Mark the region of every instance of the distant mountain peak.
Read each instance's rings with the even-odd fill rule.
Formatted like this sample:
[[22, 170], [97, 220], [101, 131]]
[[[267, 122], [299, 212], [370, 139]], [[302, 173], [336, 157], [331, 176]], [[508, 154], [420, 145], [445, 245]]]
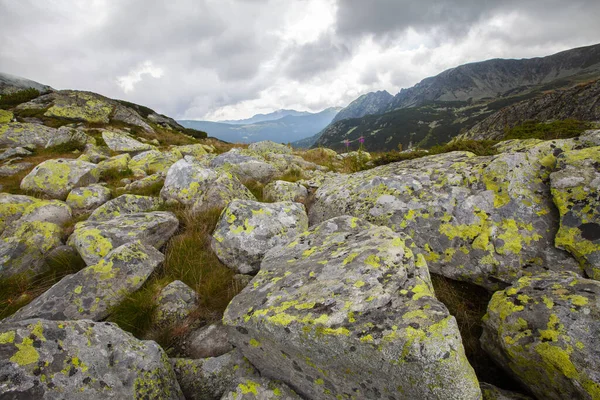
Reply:
[[388, 106], [394, 98], [390, 93], [384, 90], [372, 92], [362, 95], [351, 103], [337, 114], [333, 121], [334, 122], [345, 119], [352, 118], [358, 118], [366, 115], [379, 113], [378, 112], [383, 108]]
[[250, 124], [267, 121], [271, 121], [279, 119], [288, 116], [301, 116], [313, 114], [312, 113], [304, 111], [299, 111], [291, 109], [281, 109], [270, 113], [264, 114], [256, 114], [250, 118], [238, 120], [228, 120], [218, 121], [216, 122], [238, 125], [243, 125]]

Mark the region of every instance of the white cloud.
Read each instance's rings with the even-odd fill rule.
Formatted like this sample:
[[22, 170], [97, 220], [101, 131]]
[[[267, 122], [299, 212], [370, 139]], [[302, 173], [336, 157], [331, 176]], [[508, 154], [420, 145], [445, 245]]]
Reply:
[[497, 57], [513, 58], [541, 56], [570, 48], [600, 42], [600, 32], [596, 17], [600, 12], [598, 0], [571, 0], [568, 5], [561, 0], [500, 0], [492, 2], [475, 2], [471, 0], [434, 0], [417, 2], [409, 0], [180, 0], [175, 3], [140, 0], [96, 0], [84, 3], [73, 0], [55, 0], [48, 2], [33, 0], [0, 0], [0, 70], [48, 84], [56, 88], [88, 90], [142, 104], [175, 118], [237, 119], [282, 108], [317, 111], [330, 106], [344, 106], [364, 92], [386, 89], [392, 94], [427, 77], [463, 63]]
[[117, 80], [118, 85], [120, 86], [124, 93], [128, 93], [134, 90], [136, 84], [142, 81], [144, 75], [148, 75], [152, 77], [157, 79], [162, 77], [164, 73], [163, 69], [154, 65], [151, 61], [146, 61], [140, 65], [136, 68], [131, 70], [127, 75], [118, 77]]

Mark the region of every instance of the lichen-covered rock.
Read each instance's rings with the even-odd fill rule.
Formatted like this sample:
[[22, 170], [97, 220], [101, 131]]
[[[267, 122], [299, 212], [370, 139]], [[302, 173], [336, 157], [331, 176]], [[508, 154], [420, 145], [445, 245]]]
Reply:
[[99, 178], [99, 172], [95, 164], [78, 160], [64, 159], [51, 159], [43, 162], [34, 168], [21, 182], [21, 189], [39, 193], [57, 199], [65, 200], [69, 192], [75, 188], [89, 185], [97, 182]]
[[176, 150], [166, 152], [162, 152], [157, 150], [151, 150], [138, 154], [132, 158], [129, 163], [129, 168], [138, 176], [144, 176], [166, 171], [176, 162], [182, 158], [181, 153]]
[[[46, 95], [34, 100], [36, 102], [41, 102], [46, 100], [51, 100], [51, 107], [43, 114], [47, 117], [55, 117], [91, 123], [109, 123], [110, 116], [114, 108], [109, 99], [103, 97], [94, 93], [70, 90], [64, 90]], [[49, 99], [44, 98], [49, 96]]]
[[4, 160], [12, 157], [16, 157], [32, 155], [33, 153], [23, 147], [16, 147], [14, 148], [9, 148], [4, 151], [0, 154], [0, 160]]
[[159, 187], [160, 189], [164, 185], [165, 177], [165, 173], [160, 171], [159, 173], [153, 174], [135, 181], [128, 183], [123, 187], [117, 188], [117, 193], [123, 193], [144, 191], [148, 191], [149, 189]]
[[84, 161], [86, 161], [94, 163], [98, 163], [111, 157], [107, 148], [98, 146], [91, 144], [87, 144], [82, 155], [79, 157]]
[[98, 169], [101, 175], [107, 173], [108, 171], [112, 171], [119, 172], [127, 170], [131, 157], [129, 154], [122, 154], [107, 159], [102, 161], [98, 163]]
[[588, 276], [594, 279], [600, 280], [600, 146], [586, 149], [564, 152], [558, 156], [557, 171], [551, 174], [551, 189], [554, 201], [560, 213], [560, 227], [556, 235], [555, 246], [567, 250], [577, 258], [585, 269]]
[[308, 190], [302, 184], [277, 180], [266, 185], [263, 189], [263, 196], [266, 201], [272, 201], [276, 202], [285, 201], [290, 201], [302, 203], [308, 198]]
[[138, 240], [145, 244], [158, 248], [164, 245], [177, 229], [179, 224], [177, 219], [171, 212], [151, 212], [147, 213], [140, 213], [128, 214], [104, 221], [86, 221], [77, 223], [74, 231], [68, 240], [68, 244], [75, 247], [88, 266], [97, 263], [111, 251], [115, 248], [127, 243]]
[[159, 294], [156, 302], [157, 306], [154, 323], [161, 326], [168, 326], [182, 323], [198, 306], [198, 301], [196, 292], [183, 282], [176, 280], [164, 287]]
[[249, 200], [233, 200], [222, 213], [213, 235], [211, 246], [220, 260], [231, 269], [241, 273], [255, 273], [259, 270], [261, 261], [266, 252], [273, 247], [284, 244], [308, 228], [308, 219], [303, 205], [291, 202], [284, 202], [267, 204]]
[[7, 399], [166, 399], [184, 399], [168, 359], [163, 350], [154, 341], [140, 341], [111, 323], [95, 323], [91, 321], [61, 321], [30, 320], [0, 324], [0, 396]]
[[222, 320], [229, 328], [230, 339], [263, 375], [282, 380], [303, 396], [312, 399], [358, 398], [363, 399], [480, 399], [481, 394], [475, 374], [466, 358], [456, 322], [443, 304], [435, 299], [426, 263], [422, 255], [414, 257], [406, 236], [401, 236], [384, 227], [378, 227], [357, 218], [343, 216], [326, 221], [299, 236], [291, 243], [271, 249], [262, 260], [261, 269], [250, 284], [231, 301]]
[[533, 400], [531, 397], [518, 393], [500, 389], [492, 385], [487, 383], [481, 382], [480, 387], [482, 391], [483, 399], [481, 400]]
[[232, 200], [237, 198], [242, 199], [255, 199], [251, 192], [235, 178], [229, 174], [224, 172], [217, 172], [211, 169], [204, 168], [197, 164], [184, 159], [177, 162], [170, 168], [167, 174], [164, 185], [160, 193], [162, 198], [166, 200], [176, 201], [181, 204], [192, 207], [196, 211], [206, 210], [212, 208], [220, 208], [224, 207]]
[[254, 160], [235, 164], [227, 164], [219, 169], [221, 169], [231, 173], [243, 182], [248, 181], [257, 181], [263, 183], [269, 183], [274, 177], [278, 175], [280, 171], [272, 165], [263, 161]]
[[11, 225], [12, 223], [20, 218], [28, 207], [30, 205], [39, 201], [39, 199], [33, 197], [21, 195], [17, 195], [6, 193], [0, 193], [0, 234], [4, 231], [6, 227]]
[[66, 276], [48, 290], [7, 319], [10, 320], [24, 320], [32, 318], [41, 318], [51, 320], [74, 320], [87, 319], [97, 321], [103, 320], [109, 315], [111, 307], [118, 305], [127, 295], [137, 290], [147, 279], [154, 270], [158, 266], [164, 261], [164, 256], [157, 250], [151, 246], [144, 245], [138, 242], [130, 242], [113, 250], [96, 264], [87, 267], [74, 274]]
[[558, 151], [560, 144], [544, 143], [521, 152], [505, 153], [495, 156], [479, 157], [467, 152], [454, 152], [395, 163], [350, 175], [334, 175], [323, 183], [316, 193], [309, 215], [312, 224], [321, 222], [337, 215], [350, 214], [410, 235], [415, 241], [417, 251], [425, 255], [431, 271], [456, 280], [468, 281], [493, 290], [501, 289], [524, 275], [536, 274], [547, 269], [580, 271], [579, 266], [567, 253], [554, 247], [554, 234], [558, 227], [557, 220], [548, 187], [549, 175], [555, 161], [554, 151]]
[[210, 164], [210, 168], [217, 168], [222, 167], [227, 164], [235, 165], [254, 161], [256, 162], [261, 161], [257, 158], [252, 156], [242, 154], [241, 149], [234, 148], [227, 152], [221, 154], [211, 160]]
[[220, 400], [303, 400], [295, 392], [282, 382], [274, 381], [264, 378], [257, 378], [243, 377], [234, 382], [234, 387], [223, 396]]
[[44, 147], [49, 148], [66, 144], [70, 144], [79, 146], [84, 147], [87, 143], [95, 144], [95, 139], [87, 135], [84, 131], [67, 126], [64, 126], [59, 128], [56, 132], [56, 134], [51, 137]]
[[50, 222], [33, 221], [35, 222], [23, 222], [19, 224], [17, 229], [9, 236], [4, 235], [0, 242], [0, 278], [5, 278], [23, 273], [34, 275], [44, 272], [47, 267], [45, 260], [45, 256], [53, 249], [62, 244], [62, 228], [55, 224]]
[[220, 356], [233, 350], [233, 346], [229, 342], [228, 330], [220, 323], [215, 323], [198, 329], [190, 333], [185, 340], [184, 346], [186, 355], [191, 358], [196, 359]]
[[108, 201], [99, 207], [95, 209], [93, 213], [89, 216], [88, 221], [103, 221], [130, 214], [147, 212], [157, 210], [163, 202], [160, 199], [155, 197], [125, 194]]
[[22, 163], [15, 163], [7, 164], [0, 166], [0, 176], [3, 177], [13, 176], [17, 174], [27, 170], [34, 166], [32, 163], [24, 162]]
[[143, 151], [152, 150], [154, 147], [148, 144], [142, 143], [123, 132], [109, 131], [106, 130], [102, 132], [102, 137], [106, 144], [112, 151], [123, 152], [139, 152]]
[[249, 145], [248, 150], [258, 153], [272, 153], [289, 154], [293, 151], [291, 148], [283, 144], [277, 143], [270, 141], [259, 141], [261, 142], [256, 142]]
[[66, 203], [56, 200], [44, 200], [34, 199], [36, 200], [27, 205], [18, 212], [19, 218], [13, 219], [10, 215], [9, 218], [12, 222], [8, 224], [2, 233], [1, 238], [7, 238], [13, 235], [24, 223], [45, 222], [52, 223], [62, 227], [70, 221], [72, 217], [72, 210]]
[[201, 144], [191, 144], [193, 145], [188, 145], [176, 146], [175, 148], [184, 156], [200, 157], [208, 153], [212, 152], [212, 149], [208, 146]]
[[38, 124], [24, 123], [14, 122], [16, 123], [0, 124], [0, 146], [5, 147], [23, 147], [28, 145], [40, 148], [44, 148], [50, 139], [57, 134], [57, 129]]
[[186, 400], [219, 400], [224, 393], [232, 386], [238, 377], [255, 377], [259, 374], [250, 363], [243, 356], [239, 351], [232, 351], [219, 357], [200, 359], [193, 359], [176, 358], [170, 360], [178, 381]]
[[542, 273], [533, 277], [524, 277], [506, 290], [497, 292], [493, 296], [484, 319], [484, 330], [481, 339], [482, 346], [496, 361], [524, 384], [538, 399], [597, 399], [600, 395], [600, 350], [596, 343], [600, 333], [599, 303], [600, 295], [600, 282], [582, 278], [572, 273]]
[[7, 110], [0, 109], [0, 124], [3, 124], [11, 122], [14, 116], [12, 112]]
[[98, 184], [88, 186], [76, 188], [71, 191], [67, 197], [66, 202], [72, 209], [83, 211], [92, 211], [110, 200], [111, 194], [110, 189]]
[[125, 107], [125, 106], [121, 104], [117, 104], [111, 119], [124, 122], [127, 124], [137, 126], [142, 128], [147, 132], [154, 132], [151, 126], [142, 118], [138, 112], [129, 107]]

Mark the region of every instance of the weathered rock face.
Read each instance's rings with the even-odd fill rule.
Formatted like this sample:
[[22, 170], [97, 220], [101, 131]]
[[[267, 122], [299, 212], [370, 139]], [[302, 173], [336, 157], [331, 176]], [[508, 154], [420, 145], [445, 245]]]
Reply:
[[261, 261], [267, 251], [275, 246], [285, 244], [308, 228], [308, 219], [303, 205], [291, 202], [284, 202], [268, 204], [247, 200], [233, 200], [223, 212], [215, 229], [211, 246], [217, 256], [226, 266], [240, 273], [254, 273], [259, 270]]
[[76, 188], [71, 191], [67, 197], [66, 202], [72, 209], [86, 211], [93, 210], [110, 200], [111, 194], [110, 189], [97, 184], [84, 187]]
[[111, 100], [94, 93], [88, 92], [69, 90], [57, 91], [39, 97], [27, 103], [21, 104], [17, 109], [40, 108], [41, 105], [46, 106], [50, 106], [44, 115], [48, 117], [55, 117], [85, 122], [96, 123], [109, 123], [111, 114], [114, 108]]
[[243, 377], [234, 382], [236, 385], [221, 398], [221, 400], [302, 400], [295, 392], [282, 382], [274, 381], [264, 378], [253, 378]]
[[35, 147], [44, 148], [50, 139], [57, 134], [57, 129], [38, 124], [22, 123], [15, 123], [6, 124], [0, 125], [0, 146], [13, 147], [21, 147], [30, 145]]
[[89, 216], [88, 221], [103, 221], [130, 214], [147, 212], [156, 210], [162, 203], [160, 199], [155, 197], [124, 194], [103, 204], [103, 205], [99, 207]]
[[[33, 201], [18, 211], [16, 215], [7, 216], [12, 222], [7, 225], [1, 237], [5, 238], [14, 234], [22, 224], [27, 223], [45, 222], [55, 224], [59, 226], [63, 226], [71, 220], [72, 216], [72, 210], [66, 203], [56, 200], [42, 200], [31, 198]], [[22, 203], [17, 203], [16, 206], [19, 207]], [[11, 218], [18, 215], [18, 218]], [[15, 197], [9, 195], [8, 198]], [[18, 202], [20, 201], [17, 197]]]
[[257, 181], [264, 184], [270, 182], [273, 178], [279, 174], [279, 170], [272, 165], [266, 162], [254, 160], [237, 164], [225, 164], [221, 169], [230, 172], [243, 182], [250, 181]]
[[287, 146], [282, 144], [269, 141], [262, 141], [260, 142], [256, 142], [249, 145], [248, 150], [259, 153], [272, 153], [287, 154], [291, 154], [292, 150], [291, 148]]
[[194, 211], [200, 211], [215, 208], [220, 208], [224, 207], [231, 201], [236, 198], [243, 199], [255, 199], [251, 192], [235, 178], [229, 174], [224, 172], [217, 172], [211, 169], [204, 168], [197, 164], [184, 159], [177, 162], [170, 168], [167, 174], [164, 185], [161, 191], [161, 197], [166, 200], [176, 201], [184, 205], [193, 207]]
[[260, 161], [258, 158], [247, 155], [242, 154], [239, 149], [233, 149], [225, 153], [219, 155], [210, 161], [210, 168], [217, 168], [225, 166], [227, 164], [235, 165], [244, 163], [249, 162], [256, 162]]
[[217, 357], [229, 352], [233, 350], [233, 346], [229, 342], [228, 330], [220, 323], [216, 323], [201, 328], [189, 334], [185, 341], [185, 354], [191, 358], [196, 359], [200, 358]]
[[176, 146], [176, 149], [184, 156], [200, 157], [213, 151], [209, 146], [201, 144], [194, 144], [192, 145], [188, 145]]
[[9, 148], [4, 151], [0, 154], [0, 160], [4, 160], [12, 157], [25, 156], [33, 154], [32, 152], [22, 147], [16, 147], [14, 148]]
[[157, 266], [163, 262], [164, 256], [151, 246], [144, 245], [138, 242], [132, 242], [116, 248], [96, 264], [85, 268], [75, 274], [69, 275], [64, 278], [30, 303], [16, 312], [9, 320], [24, 320], [32, 318], [41, 318], [51, 320], [74, 320], [87, 319], [97, 321], [102, 320], [109, 315], [110, 308], [117, 305], [129, 294], [138, 289], [147, 279]]
[[243, 356], [239, 351], [233, 351], [218, 357], [192, 360], [180, 358], [170, 360], [178, 381], [186, 399], [187, 400], [219, 400], [224, 393], [232, 386], [238, 377], [257, 377], [258, 373], [254, 368]]
[[151, 126], [134, 110], [132, 108], [126, 107], [121, 104], [117, 104], [114, 112], [111, 118], [117, 121], [121, 121], [131, 125], [138, 126], [148, 132], [154, 132]]
[[594, 399], [600, 395], [600, 350], [596, 343], [600, 333], [599, 302], [600, 282], [584, 279], [572, 273], [548, 273], [532, 277], [524, 277], [508, 289], [495, 293], [488, 307], [488, 312], [484, 320], [484, 330], [481, 340], [482, 347], [501, 365], [529, 388], [538, 399]]
[[53, 249], [61, 244], [62, 230], [58, 225], [50, 222], [44, 222], [36, 221], [34, 222], [24, 222], [19, 224], [17, 229], [8, 237], [3, 237], [0, 241], [0, 278], [5, 278], [23, 273], [34, 275], [44, 272], [47, 266], [45, 260], [45, 256]]
[[87, 144], [83, 153], [79, 158], [83, 161], [86, 161], [96, 163], [98, 163], [111, 157], [106, 148], [97, 146], [95, 145]]
[[600, 154], [600, 146], [591, 148], [564, 152], [558, 156], [557, 171], [551, 174], [551, 188], [554, 201], [560, 213], [560, 228], [556, 236], [555, 243], [557, 247], [567, 250], [577, 258], [585, 269], [588, 276], [600, 281]]
[[316, 193], [316, 200], [309, 213], [311, 223], [318, 223], [337, 215], [350, 214], [364, 217], [375, 224], [387, 226], [398, 232], [406, 232], [415, 240], [417, 251], [425, 255], [431, 271], [453, 279], [472, 282], [493, 290], [504, 287], [522, 276], [542, 272], [547, 269], [581, 271], [569, 254], [554, 248], [554, 235], [558, 227], [555, 213], [547, 183], [550, 169], [555, 163], [554, 149], [573, 144], [568, 141], [554, 141], [527, 148], [520, 152], [508, 153], [487, 157], [477, 157], [467, 152], [454, 152], [391, 164], [349, 176], [339, 175], [326, 180]]
[[64, 126], [59, 128], [56, 132], [56, 134], [51, 137], [44, 147], [49, 148], [69, 143], [78, 145], [83, 147], [87, 144], [95, 144], [95, 139], [89, 136], [81, 129], [76, 129], [68, 126]]
[[487, 383], [481, 382], [480, 385], [482, 392], [483, 400], [534, 400], [528, 396], [523, 395], [518, 393], [500, 389], [492, 385]]
[[102, 131], [102, 137], [106, 144], [112, 151], [125, 152], [139, 152], [143, 151], [152, 150], [154, 147], [151, 145], [139, 142], [123, 132], [107, 131]]
[[263, 197], [268, 201], [278, 202], [283, 201], [304, 202], [308, 196], [308, 191], [302, 184], [277, 180], [266, 185], [263, 190]]
[[171, 212], [150, 212], [129, 214], [104, 221], [87, 221], [76, 224], [73, 234], [69, 237], [68, 244], [75, 247], [88, 266], [97, 263], [113, 249], [127, 243], [138, 240], [145, 244], [158, 248], [165, 244], [178, 228], [178, 220]]
[[475, 374], [466, 359], [455, 319], [434, 296], [425, 259], [420, 255], [415, 259], [406, 238], [393, 233], [389, 228], [375, 226], [358, 219], [345, 216], [332, 219], [312, 228], [287, 245], [272, 248], [263, 259], [260, 272], [246, 288], [232, 300], [224, 315], [224, 324], [230, 327], [230, 339], [265, 376], [282, 380], [303, 396], [312, 399], [358, 398], [417, 399], [444, 398], [479, 399], [481, 394]]
[[123, 171], [128, 168], [128, 164], [132, 157], [128, 154], [122, 154], [107, 159], [102, 161], [98, 163], [98, 168], [101, 174], [104, 174], [109, 171]]
[[183, 282], [177, 280], [169, 284], [162, 289], [156, 302], [157, 308], [155, 318], [155, 324], [162, 326], [166, 326], [178, 324], [184, 322], [191, 312], [195, 310], [198, 306], [197, 295], [195, 291]]
[[184, 399], [166, 354], [155, 342], [138, 340], [111, 323], [96, 323], [89, 321], [62, 321], [31, 320], [0, 325], [0, 385], [3, 399], [57, 399], [66, 397], [77, 399]]
[[99, 178], [99, 172], [94, 164], [78, 160], [62, 159], [55, 159], [45, 161], [35, 167], [22, 181], [20, 186], [22, 190], [28, 190], [39, 193], [54, 198], [64, 200], [70, 191], [75, 188], [89, 185], [97, 182]]
[[182, 154], [175, 150], [170, 152], [163, 152], [156, 150], [151, 150], [138, 154], [132, 158], [129, 163], [129, 167], [137, 176], [144, 176], [166, 171], [177, 161], [182, 158]]
[[7, 164], [0, 166], [0, 176], [5, 177], [9, 176], [13, 176], [19, 173], [27, 170], [33, 167], [33, 163], [22, 162], [24, 163], [13, 163]]
[[160, 173], [153, 174], [128, 184], [124, 187], [120, 188], [117, 188], [117, 191], [122, 193], [133, 192], [143, 190], [147, 190], [150, 188], [163, 185], [165, 180], [165, 172], [158, 172]]
[[35, 203], [40, 200], [33, 197], [21, 195], [17, 195], [6, 193], [0, 193], [0, 234], [4, 231], [6, 227], [11, 225], [11, 223], [19, 219], [30, 205]]

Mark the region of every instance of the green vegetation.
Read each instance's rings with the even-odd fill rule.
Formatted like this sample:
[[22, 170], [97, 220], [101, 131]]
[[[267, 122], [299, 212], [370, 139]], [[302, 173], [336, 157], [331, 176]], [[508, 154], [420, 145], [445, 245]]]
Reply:
[[166, 349], [177, 352], [177, 342], [189, 331], [189, 325], [173, 326], [158, 330], [153, 330], [153, 314], [156, 307], [156, 299], [161, 289], [173, 280], [181, 280], [195, 290], [198, 295], [199, 306], [190, 319], [197, 324], [210, 323], [219, 320], [230, 301], [241, 289], [233, 277], [235, 273], [220, 262], [210, 247], [211, 235], [220, 215], [220, 209], [194, 214], [181, 206], [168, 209], [175, 212], [181, 223], [180, 230], [165, 246], [165, 262], [161, 269], [155, 272], [142, 288], [130, 295], [119, 305], [112, 310], [109, 320], [115, 322], [121, 327], [131, 332], [138, 337], [154, 339]]
[[522, 124], [509, 129], [505, 129], [505, 134], [504, 139], [536, 139], [547, 140], [571, 138], [580, 136], [586, 130], [592, 128], [592, 123], [573, 119], [566, 119], [545, 123], [547, 122], [528, 121]]
[[264, 202], [263, 194], [264, 184], [258, 181], [254, 180], [244, 180], [246, 181], [242, 182], [255, 197], [259, 202]]
[[31, 88], [23, 90], [14, 93], [2, 95], [0, 98], [0, 109], [7, 109], [12, 108], [22, 103], [27, 102], [40, 96], [40, 92], [38, 90]]
[[197, 139], [204, 139], [208, 137], [208, 135], [206, 132], [198, 130], [191, 128], [182, 128], [184, 129], [180, 131], [185, 134], [193, 137]]
[[72, 274], [85, 267], [85, 263], [77, 253], [62, 253], [52, 258], [46, 259], [49, 269], [47, 272], [36, 276], [24, 273], [4, 279], [0, 279], [0, 320], [9, 316], [29, 303], [67, 275]]

